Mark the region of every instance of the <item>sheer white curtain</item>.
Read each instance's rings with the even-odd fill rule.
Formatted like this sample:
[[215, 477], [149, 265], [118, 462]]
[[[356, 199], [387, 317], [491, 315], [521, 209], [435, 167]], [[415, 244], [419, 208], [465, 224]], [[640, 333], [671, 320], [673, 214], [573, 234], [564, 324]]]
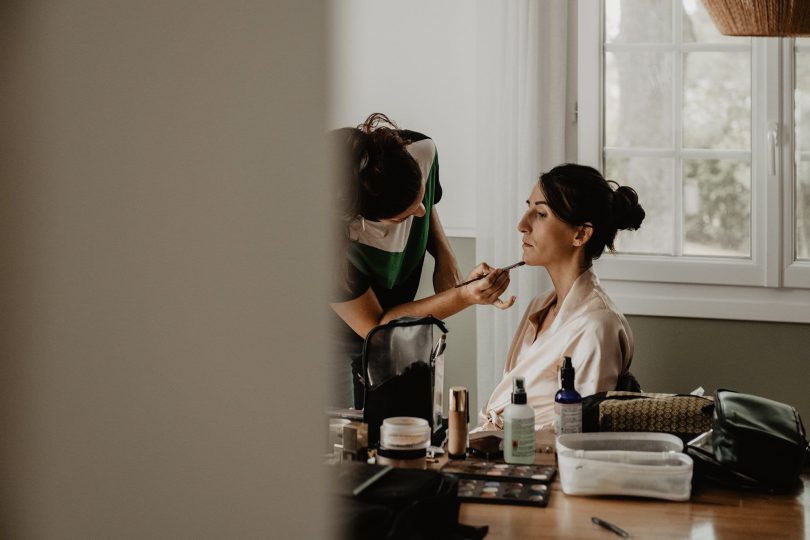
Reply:
[[[477, 163], [476, 188], [477, 222], [476, 259], [498, 266], [504, 266], [520, 260], [522, 253], [517, 224], [525, 208], [525, 202], [540, 173], [564, 161], [567, 57], [566, 48], [567, 0], [516, 0], [508, 2], [491, 2], [480, 0], [476, 5], [478, 46], [477, 55]], [[477, 361], [479, 409], [501, 377], [506, 353], [522, 314], [533, 297], [551, 287], [544, 269], [524, 266], [512, 272], [510, 289], [506, 293], [518, 296], [517, 304], [505, 312], [486, 306], [477, 307]]]

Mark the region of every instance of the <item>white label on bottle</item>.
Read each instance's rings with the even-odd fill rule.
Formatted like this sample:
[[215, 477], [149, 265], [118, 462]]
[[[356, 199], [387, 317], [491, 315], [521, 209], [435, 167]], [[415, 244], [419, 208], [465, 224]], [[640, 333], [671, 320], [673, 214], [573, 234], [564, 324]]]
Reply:
[[555, 402], [554, 409], [555, 416], [554, 419], [554, 427], [556, 436], [569, 433], [578, 433], [582, 432], [582, 407], [581, 403], [563, 404]]
[[514, 457], [533, 457], [535, 437], [534, 428], [534, 417], [523, 419], [511, 419], [511, 428], [508, 433], [505, 431], [506, 439], [503, 444], [511, 446], [511, 455]]

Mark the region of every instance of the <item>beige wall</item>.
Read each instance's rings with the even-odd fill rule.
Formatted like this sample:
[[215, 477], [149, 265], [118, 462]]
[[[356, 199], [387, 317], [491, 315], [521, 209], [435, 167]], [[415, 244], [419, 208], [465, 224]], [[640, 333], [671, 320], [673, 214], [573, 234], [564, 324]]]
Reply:
[[[807, 422], [810, 417], [810, 394], [807, 390], [808, 373], [810, 369], [810, 325], [721, 320], [628, 316], [635, 338], [636, 347], [632, 370], [646, 391], [685, 393], [701, 385], [709, 393], [718, 388], [726, 388], [760, 395], [796, 406]], [[474, 308], [447, 319], [450, 331], [448, 338], [448, 365], [446, 379], [449, 384], [466, 384], [476, 395], [475, 328]], [[464, 273], [474, 265], [475, 243], [473, 239], [450, 238]], [[428, 257], [422, 283], [422, 293], [429, 293]]]
[[632, 370], [638, 377], [644, 390], [667, 392], [688, 392], [701, 385], [710, 393], [719, 387], [760, 395], [795, 406], [806, 421], [810, 419], [810, 394], [807, 389], [810, 366], [810, 325], [722, 320], [629, 316], [628, 319], [634, 332], [636, 347]]
[[325, 115], [323, 6], [295, 0], [218, 2], [44, 0], [3, 2], [0, 6], [0, 258], [0, 537], [17, 539], [188, 538], [321, 538], [325, 536], [320, 471], [324, 347], [321, 343], [326, 237], [326, 213], [325, 168], [319, 146]]

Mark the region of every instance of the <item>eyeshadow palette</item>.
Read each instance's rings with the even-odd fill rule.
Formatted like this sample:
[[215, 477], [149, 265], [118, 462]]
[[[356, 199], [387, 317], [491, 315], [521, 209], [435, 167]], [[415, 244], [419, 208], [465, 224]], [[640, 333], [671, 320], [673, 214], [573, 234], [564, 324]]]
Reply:
[[458, 486], [458, 497], [462, 502], [505, 504], [544, 507], [548, 504], [549, 488], [547, 484], [503, 480], [460, 478]]
[[485, 461], [450, 461], [441, 468], [442, 473], [452, 474], [464, 478], [470, 478], [500, 480], [509, 480], [526, 483], [550, 483], [554, 478], [556, 471], [556, 467], [551, 465], [518, 465]]

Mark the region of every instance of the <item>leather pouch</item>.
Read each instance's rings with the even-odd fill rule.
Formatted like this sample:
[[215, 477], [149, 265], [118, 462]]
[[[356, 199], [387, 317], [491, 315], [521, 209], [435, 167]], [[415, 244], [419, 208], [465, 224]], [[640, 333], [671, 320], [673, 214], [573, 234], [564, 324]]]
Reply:
[[723, 467], [751, 478], [764, 487], [772, 489], [786, 489], [796, 484], [808, 454], [808, 444], [804, 427], [796, 408], [789, 405], [758, 396], [720, 389], [715, 392], [715, 406], [713, 416], [712, 447], [715, 461]]
[[474, 527], [459, 523], [460, 500], [458, 496], [458, 478], [432, 470], [402, 469], [352, 462], [331, 466], [332, 486], [336, 495], [335, 506], [339, 538], [349, 540], [480, 540], [486, 536], [489, 527]]

